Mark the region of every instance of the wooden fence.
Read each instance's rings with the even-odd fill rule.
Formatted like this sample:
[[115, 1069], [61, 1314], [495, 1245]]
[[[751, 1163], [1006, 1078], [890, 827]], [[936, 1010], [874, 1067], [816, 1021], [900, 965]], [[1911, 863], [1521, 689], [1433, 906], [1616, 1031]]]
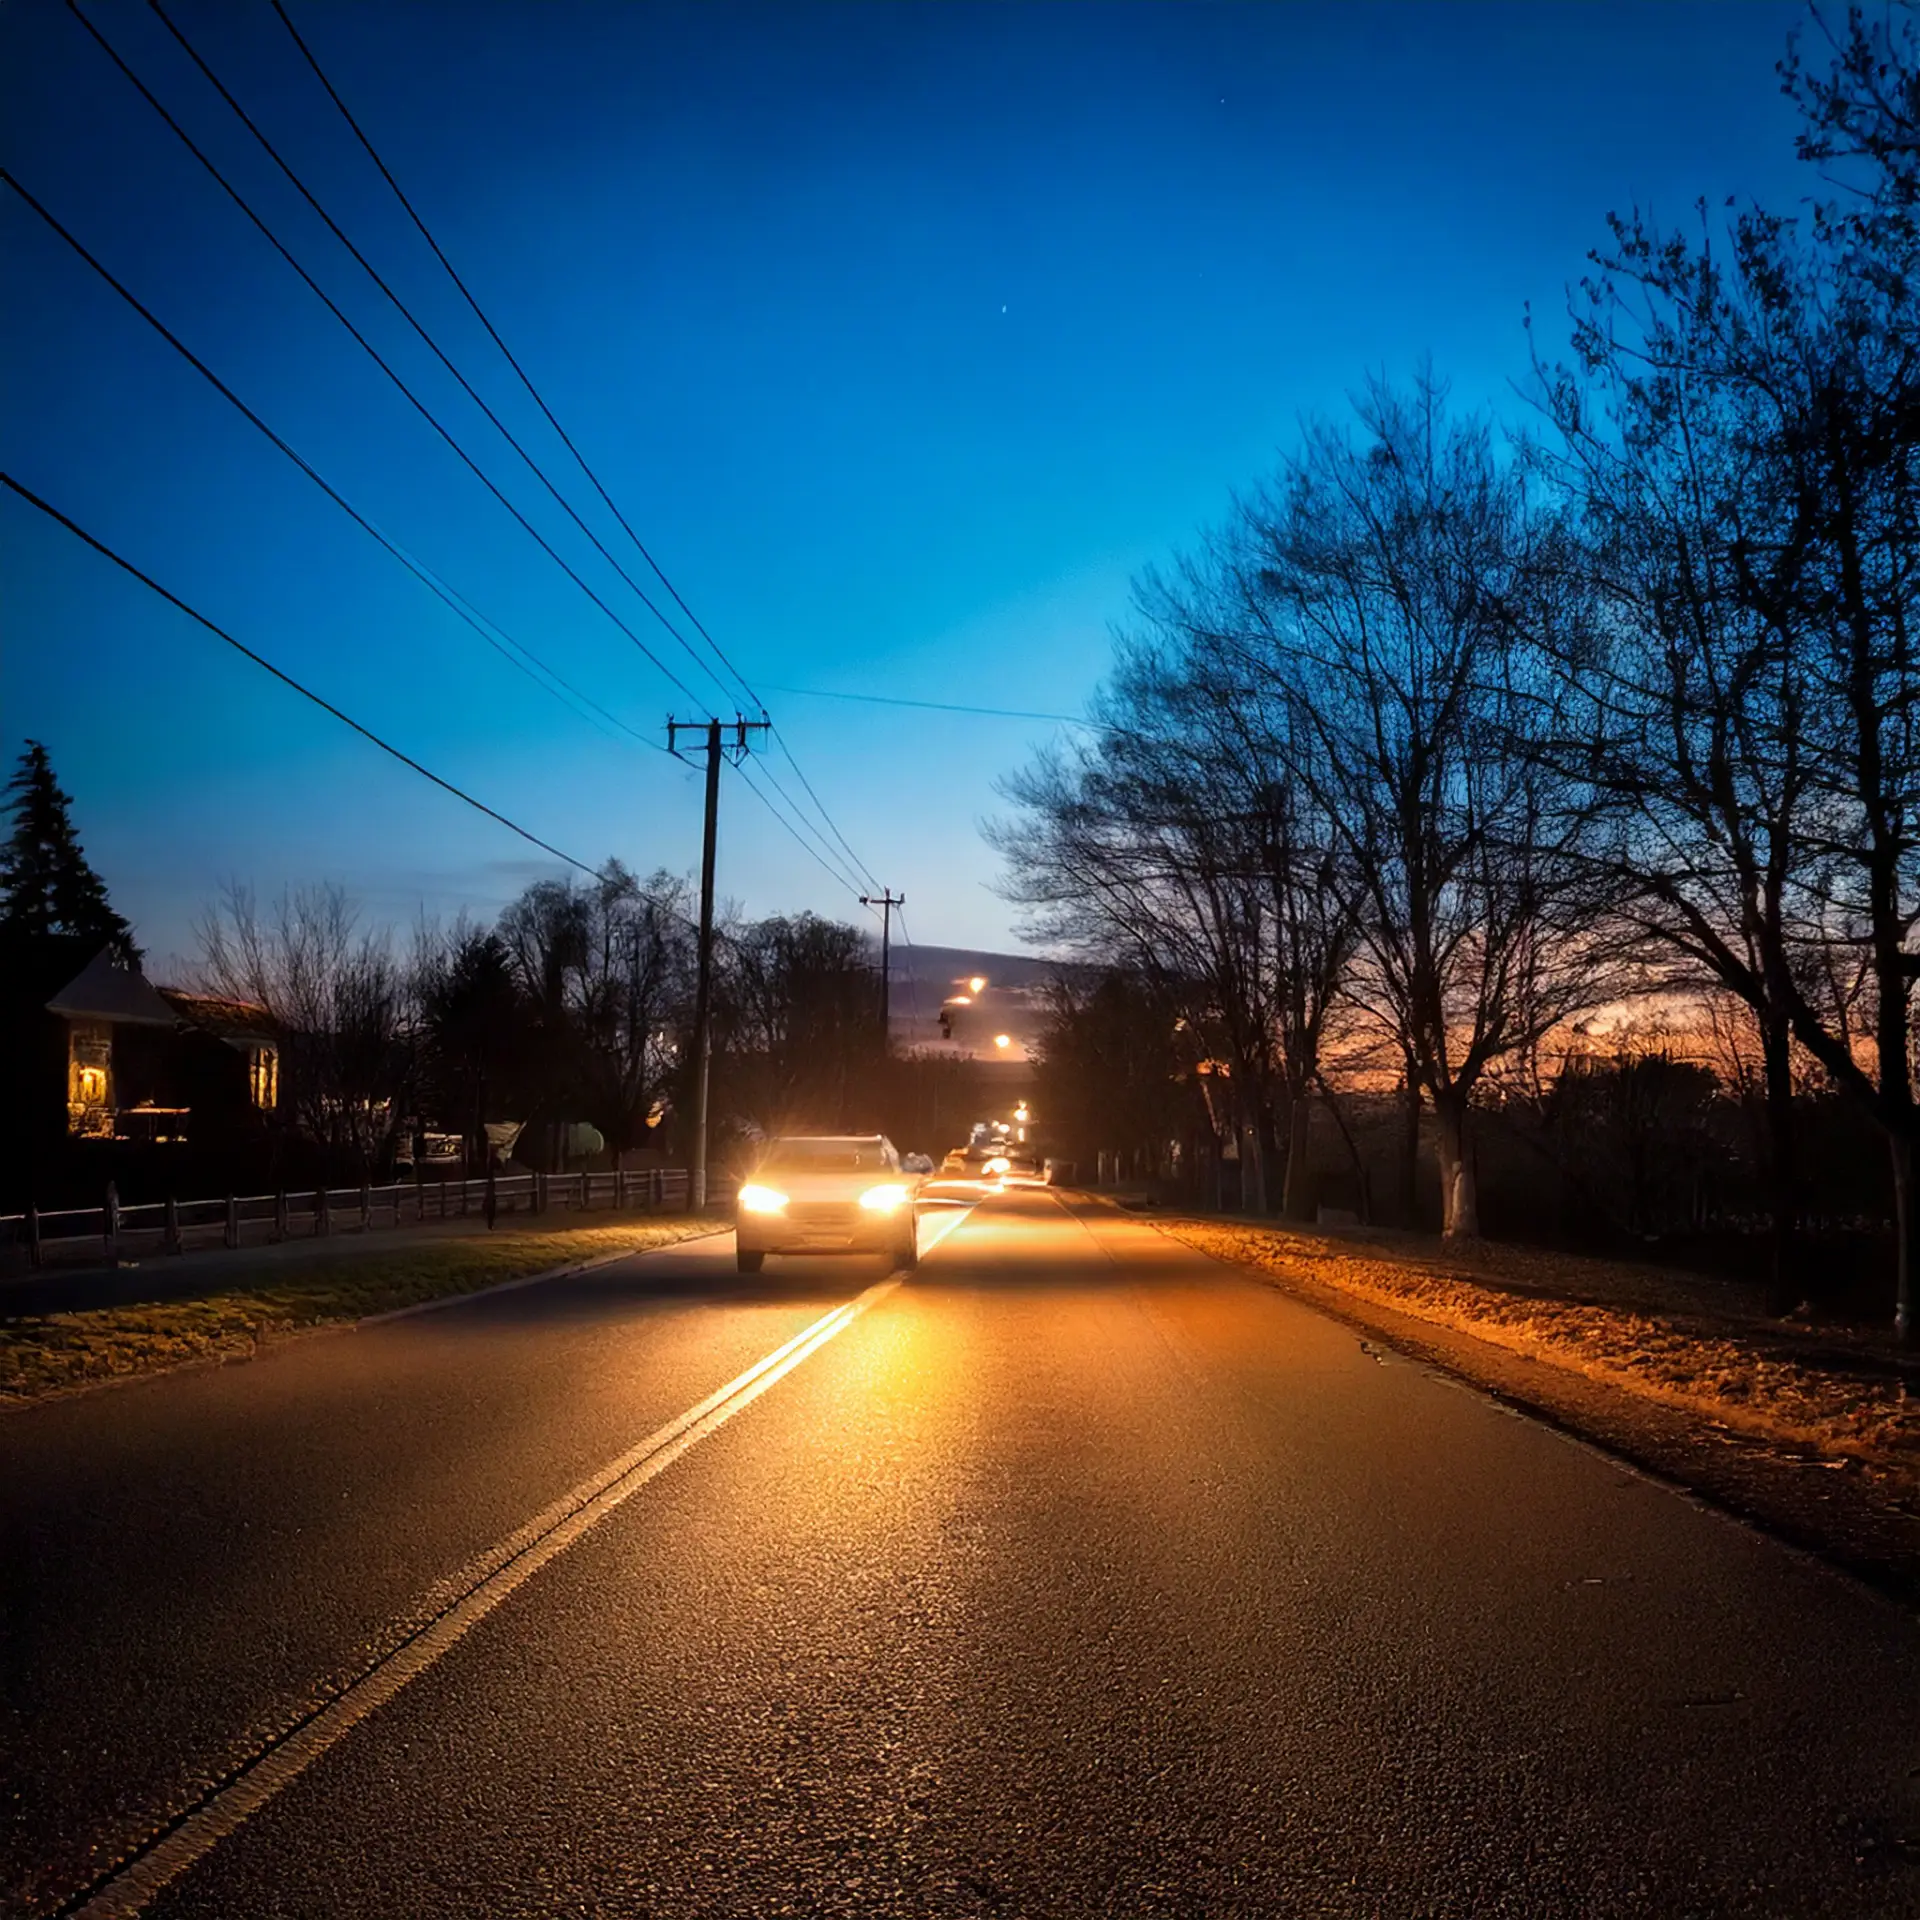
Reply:
[[689, 1202], [690, 1177], [683, 1168], [621, 1172], [519, 1175], [286, 1191], [258, 1195], [122, 1204], [110, 1186], [101, 1206], [0, 1215], [0, 1272], [36, 1269], [46, 1265], [108, 1264], [143, 1255], [253, 1246], [467, 1217], [484, 1220], [491, 1200], [495, 1215], [535, 1216], [558, 1212], [685, 1210]]

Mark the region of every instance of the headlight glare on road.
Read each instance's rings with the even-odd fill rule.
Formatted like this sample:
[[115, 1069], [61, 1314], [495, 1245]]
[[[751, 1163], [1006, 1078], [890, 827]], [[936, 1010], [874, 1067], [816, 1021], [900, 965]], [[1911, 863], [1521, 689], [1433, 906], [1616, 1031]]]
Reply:
[[860, 1195], [860, 1205], [863, 1209], [880, 1212], [892, 1211], [907, 1203], [909, 1191], [905, 1185], [897, 1183], [887, 1183], [867, 1189]]
[[779, 1191], [759, 1184], [749, 1183], [741, 1187], [738, 1196], [739, 1207], [743, 1211], [754, 1213], [777, 1213], [783, 1211], [788, 1203], [788, 1197]]

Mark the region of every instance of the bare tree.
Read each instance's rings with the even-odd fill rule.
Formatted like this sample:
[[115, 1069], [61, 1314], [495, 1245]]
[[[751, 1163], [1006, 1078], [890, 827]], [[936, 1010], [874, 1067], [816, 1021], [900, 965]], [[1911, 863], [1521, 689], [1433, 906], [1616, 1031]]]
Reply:
[[1334, 851], [1308, 797], [1287, 782], [1259, 703], [1213, 686], [1193, 654], [1194, 609], [1210, 588], [1205, 572], [1192, 567], [1173, 584], [1149, 575], [1135, 593], [1140, 626], [1121, 643], [1117, 670], [1096, 705], [1107, 725], [1094, 745], [1045, 754], [1002, 787], [1021, 815], [990, 830], [1011, 866], [1003, 891], [1030, 909], [1038, 935], [1094, 961], [1122, 963], [1149, 984], [1181, 1039], [1188, 1073], [1204, 1074], [1242, 1171], [1242, 1205], [1259, 1213], [1269, 1206], [1269, 1166], [1285, 1124], [1283, 1207], [1296, 1216], [1307, 1208], [1307, 1129], [1327, 1020], [1354, 948], [1353, 921], [1325, 871]]
[[869, 1125], [881, 1087], [884, 1044], [875, 1019], [875, 956], [865, 935], [853, 927], [804, 914], [767, 919], [735, 928], [725, 942], [717, 1009], [719, 1072], [725, 1100], [742, 1118], [767, 1133]]
[[195, 928], [202, 952], [195, 985], [203, 992], [263, 1007], [274, 1024], [282, 1050], [281, 1101], [308, 1136], [367, 1171], [386, 1158], [411, 1105], [417, 1073], [416, 1024], [408, 973], [385, 930], [363, 930], [344, 890], [334, 884], [287, 891], [263, 917], [249, 888], [233, 883]]
[[1914, 131], [1920, 64], [1912, 15], [1904, 10], [1876, 26], [1854, 11], [1825, 76], [1788, 61], [1787, 80], [1809, 118], [1802, 152], [1851, 171], [1841, 194], [1800, 223], [1753, 209], [1692, 241], [1620, 219], [1576, 330], [1587, 381], [1552, 380], [1548, 397], [1604, 529], [1623, 641], [1578, 674], [1594, 715], [1592, 761], [1602, 782], [1644, 807], [1644, 829], [1627, 851], [1651, 909], [1644, 924], [1753, 1006], [1765, 1043], [1780, 1233], [1791, 1231], [1790, 1035], [1878, 1126], [1889, 1144], [1899, 1246], [1896, 1319], [1908, 1336], [1920, 1225], [1914, 1166], [1920, 1131], [1910, 1056], [1911, 941], [1920, 915], [1920, 666], [1908, 617], [1920, 561], [1920, 363], [1910, 293], [1920, 260]]
[[1274, 485], [1243, 503], [1226, 553], [1237, 585], [1238, 611], [1208, 634], [1222, 684], [1236, 679], [1287, 716], [1272, 732], [1288, 774], [1334, 835], [1326, 882], [1343, 890], [1361, 945], [1352, 993], [1392, 1034], [1435, 1115], [1447, 1235], [1478, 1233], [1477, 1193], [1467, 1135], [1469, 1110], [1487, 1071], [1617, 990], [1606, 941], [1608, 897], [1589, 856], [1602, 825], [1589, 788], [1526, 750], [1553, 696], [1538, 643], [1566, 619], [1564, 529], [1531, 493], [1522, 462], [1502, 459], [1484, 422], [1448, 419], [1443, 388], [1429, 373], [1405, 396], [1375, 382], [1357, 402], [1356, 433], [1317, 425]]
[[1091, 1167], [1102, 1152], [1115, 1154], [1126, 1177], [1155, 1177], [1169, 1172], [1169, 1147], [1189, 1132], [1197, 1104], [1192, 1077], [1183, 1082], [1175, 1010], [1162, 985], [1135, 969], [1114, 967], [1093, 975], [1063, 967], [1047, 985], [1045, 1018], [1035, 1047], [1037, 1096], [1050, 1144], [1061, 1156]]
[[1594, 617], [1558, 651], [1562, 725], [1539, 740], [1550, 759], [1575, 766], [1616, 804], [1621, 829], [1604, 850], [1624, 884], [1621, 907], [1668, 985], [1719, 984], [1750, 1008], [1760, 1036], [1773, 1242], [1769, 1304], [1785, 1312], [1804, 1291], [1796, 1250], [1799, 1185], [1792, 1108], [1792, 920], [1806, 905], [1807, 830], [1819, 802], [1806, 730], [1815, 690], [1809, 665], [1765, 571], [1796, 566], [1796, 539], [1780, 523], [1771, 469], [1782, 421], [1771, 387], [1722, 377], [1741, 318], [1726, 307], [1724, 272], [1709, 241], [1684, 251], [1635, 220], [1617, 220], [1603, 276], [1586, 284], [1574, 311], [1578, 370], [1536, 368], [1561, 451], [1552, 469], [1581, 512]]
[[617, 861], [610, 861], [594, 881], [551, 880], [534, 884], [500, 916], [499, 931], [530, 1007], [539, 1071], [532, 1090], [538, 1110], [548, 1122], [583, 1118], [593, 1122], [616, 1151], [634, 1144], [671, 1091], [683, 1057], [682, 1039], [689, 1014], [694, 953], [683, 882], [661, 872], [642, 884]]

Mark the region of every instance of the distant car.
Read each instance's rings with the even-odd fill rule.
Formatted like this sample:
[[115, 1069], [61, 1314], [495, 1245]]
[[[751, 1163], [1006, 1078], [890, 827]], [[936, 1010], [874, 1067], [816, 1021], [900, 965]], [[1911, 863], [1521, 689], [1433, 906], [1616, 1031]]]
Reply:
[[[975, 1143], [959, 1155], [956, 1170], [968, 1178], [980, 1181], [997, 1181], [1003, 1179], [1011, 1165], [1009, 1157], [998, 1143]], [[949, 1155], [950, 1164], [956, 1157]]]
[[941, 1173], [964, 1174], [968, 1168], [968, 1156], [964, 1149], [953, 1149], [946, 1154], [941, 1165]]
[[736, 1213], [736, 1261], [740, 1273], [759, 1272], [767, 1254], [830, 1254], [857, 1251], [884, 1251], [898, 1267], [911, 1271], [918, 1264], [917, 1205], [921, 1175], [909, 1169], [885, 1135], [791, 1136], [772, 1141], [747, 1181], [738, 1189]]
[[901, 1163], [904, 1171], [921, 1176], [931, 1175], [934, 1170], [934, 1163], [928, 1155], [916, 1153], [910, 1153], [902, 1156]]

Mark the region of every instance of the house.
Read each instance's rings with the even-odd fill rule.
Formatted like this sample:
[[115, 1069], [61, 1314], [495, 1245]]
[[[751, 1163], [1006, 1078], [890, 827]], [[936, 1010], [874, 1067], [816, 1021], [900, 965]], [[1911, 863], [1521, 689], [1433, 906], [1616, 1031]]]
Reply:
[[56, 936], [9, 943], [0, 961], [0, 1109], [9, 1165], [44, 1163], [71, 1142], [111, 1141], [119, 1135], [121, 1110], [159, 1107], [163, 1062], [177, 1018], [136, 967], [117, 963], [109, 948], [85, 938]]
[[170, 1045], [177, 1023], [176, 1015], [136, 965], [122, 962], [104, 947], [46, 1001], [44, 1010], [64, 1027], [67, 1132], [74, 1138], [160, 1141], [184, 1137], [185, 1107], [171, 1103]]
[[191, 1145], [193, 1165], [204, 1170], [238, 1146], [259, 1141], [278, 1099], [279, 1046], [260, 1009], [159, 991], [138, 967], [92, 941], [58, 936], [8, 943], [0, 963], [0, 1209], [26, 1204], [55, 1205], [94, 1195], [108, 1178], [138, 1187], [170, 1186]]
[[246, 1002], [162, 987], [158, 994], [178, 1017], [177, 1089], [185, 1098], [197, 1122], [212, 1122], [224, 1127], [274, 1113], [280, 1102], [281, 1047], [278, 1032], [266, 1008]]

